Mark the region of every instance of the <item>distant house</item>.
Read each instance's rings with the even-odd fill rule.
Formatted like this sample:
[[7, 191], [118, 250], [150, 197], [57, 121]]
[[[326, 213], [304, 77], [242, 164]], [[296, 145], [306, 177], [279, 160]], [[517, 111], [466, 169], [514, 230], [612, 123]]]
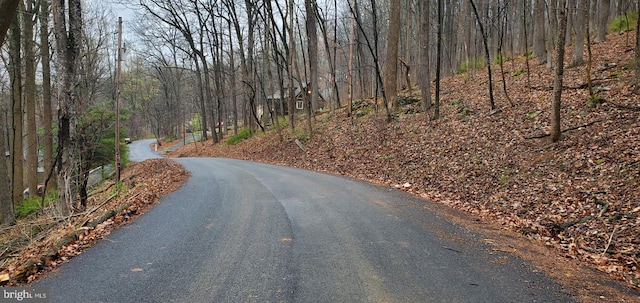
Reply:
[[[288, 103], [289, 101], [289, 90], [286, 86], [284, 89], [284, 94], [281, 96], [278, 88], [273, 95], [267, 97], [268, 106], [272, 106], [272, 103], [275, 107], [274, 110], [280, 112], [280, 104], [282, 103], [284, 110], [285, 115], [289, 113]], [[301, 114], [306, 113], [306, 108], [305, 99], [303, 94], [307, 91], [306, 86], [303, 90], [297, 85], [294, 90], [295, 97], [294, 112], [296, 114]], [[324, 107], [325, 100], [320, 93], [319, 98], [320, 108]]]

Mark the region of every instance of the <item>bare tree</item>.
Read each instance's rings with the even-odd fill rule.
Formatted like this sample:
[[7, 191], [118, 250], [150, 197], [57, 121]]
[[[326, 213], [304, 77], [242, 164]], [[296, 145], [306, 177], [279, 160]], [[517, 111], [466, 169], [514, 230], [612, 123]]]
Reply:
[[538, 58], [538, 64], [542, 64], [546, 63], [547, 57], [546, 58], [545, 43], [546, 42], [545, 35], [545, 0], [534, 0], [533, 17], [533, 22], [534, 26], [533, 31], [533, 56]]
[[389, 28], [387, 36], [386, 53], [384, 91], [386, 92], [386, 96], [385, 100], [390, 108], [393, 109], [397, 108], [398, 104], [397, 89], [397, 71], [398, 53], [400, 33], [400, 0], [391, 0], [389, 3]]
[[38, 165], [38, 142], [36, 122], [36, 74], [35, 51], [35, 44], [33, 38], [33, 32], [35, 24], [35, 9], [32, 0], [26, 0], [26, 4], [23, 13], [23, 35], [25, 80], [24, 85], [24, 98], [26, 113], [27, 159], [27, 183], [30, 195], [33, 196], [37, 195], [38, 179], [37, 173]]
[[552, 105], [551, 126], [551, 138], [554, 143], [561, 139], [561, 116], [560, 112], [562, 92], [563, 75], [564, 65], [564, 49], [566, 34], [567, 19], [566, 8], [566, 4], [565, 0], [559, 0], [558, 7], [559, 28], [557, 34], [557, 39], [556, 60], [553, 96], [554, 96]]
[[588, 6], [589, 0], [577, 0], [575, 22], [576, 39], [575, 40], [575, 49], [573, 63], [574, 66], [580, 65], [584, 63], [584, 54], [585, 26], [587, 23], [586, 16], [588, 12]]
[[5, 124], [4, 118], [4, 114], [0, 113], [0, 218], [0, 224], [3, 226], [12, 225], [15, 221], [14, 209], [12, 197], [9, 185], [7, 166], [7, 163], [4, 155], [6, 146], [5, 137], [6, 132], [4, 128]]
[[39, 14], [40, 24], [40, 52], [42, 71], [42, 94], [44, 134], [43, 138], [44, 144], [44, 155], [43, 157], [45, 172], [47, 176], [45, 183], [45, 191], [57, 187], [56, 178], [51, 179], [50, 176], [54, 170], [53, 163], [53, 157], [54, 153], [53, 146], [53, 116], [52, 105], [51, 82], [50, 50], [49, 43], [49, 29], [50, 1], [46, 0], [42, 0], [40, 4], [40, 10]]
[[78, 96], [76, 89], [78, 59], [79, 59], [82, 34], [82, 15], [81, 0], [68, 0], [68, 10], [66, 6], [67, 0], [55, 0], [52, 7], [57, 50], [60, 62], [58, 66], [59, 96], [58, 123], [58, 150], [57, 157], [58, 189], [59, 199], [55, 204], [55, 209], [59, 215], [69, 215], [72, 210], [84, 204], [80, 190], [81, 185], [80, 176], [81, 160], [77, 129], [78, 117]]
[[430, 71], [429, 33], [430, 29], [429, 22], [430, 18], [429, 1], [419, 1], [420, 9], [420, 33], [419, 37], [420, 51], [420, 59], [418, 64], [419, 74], [419, 84], [422, 96], [422, 109], [427, 112], [431, 107], [431, 94]]
[[11, 27], [11, 34], [9, 43], [10, 65], [9, 73], [11, 78], [11, 88], [12, 92], [11, 105], [11, 111], [12, 121], [9, 139], [10, 138], [12, 170], [11, 176], [13, 201], [15, 205], [22, 200], [24, 185], [24, 168], [23, 145], [23, 133], [22, 80], [22, 73], [21, 34], [20, 30], [19, 19], [16, 17]]
[[598, 0], [597, 19], [597, 35], [596, 42], [604, 42], [606, 39], [608, 19], [610, 14], [610, 0]]
[[434, 112], [433, 119], [440, 119], [440, 92], [441, 70], [441, 65], [442, 57], [441, 59], [442, 47], [442, 15], [443, 5], [442, 0], [437, 0], [437, 32], [436, 63], [435, 96]]
[[491, 63], [489, 50], [488, 43], [488, 35], [485, 31], [483, 26], [482, 21], [478, 13], [477, 9], [473, 0], [469, 0], [472, 6], [474, 14], [475, 14], [482, 37], [484, 47], [485, 51], [485, 58], [488, 72], [490, 103], [491, 110], [495, 110], [495, 104], [493, 90], [492, 74], [491, 67]]

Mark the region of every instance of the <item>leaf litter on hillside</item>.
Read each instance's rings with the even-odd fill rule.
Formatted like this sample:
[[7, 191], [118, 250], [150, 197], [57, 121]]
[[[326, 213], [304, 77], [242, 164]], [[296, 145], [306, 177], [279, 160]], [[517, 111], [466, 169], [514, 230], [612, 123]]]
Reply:
[[46, 272], [69, 260], [108, 235], [119, 227], [130, 222], [150, 209], [164, 196], [180, 187], [190, 174], [176, 162], [164, 159], [152, 159], [137, 163], [130, 163], [124, 168], [121, 178], [123, 184], [118, 187], [111, 180], [91, 194], [87, 202], [86, 211], [64, 218], [53, 217], [51, 208], [46, 208], [41, 212], [19, 220], [15, 226], [2, 228], [2, 236], [0, 244], [3, 249], [0, 261], [0, 276], [2, 285], [18, 285], [33, 281]]
[[[633, 47], [624, 36], [610, 35], [608, 42], [593, 45], [594, 62], [592, 70], [593, 89], [604, 102], [589, 105], [585, 66], [566, 66], [562, 108], [563, 139], [557, 143], [549, 142], [553, 73], [544, 66], [534, 65], [531, 69], [531, 89], [527, 88], [526, 73], [515, 76], [516, 72], [526, 68], [522, 58], [505, 63], [505, 76], [509, 93], [516, 107], [509, 106], [502, 90], [495, 90], [499, 112], [490, 112], [486, 72], [479, 70], [447, 78], [442, 81], [441, 119], [433, 121], [428, 113], [421, 113], [418, 104], [407, 105], [394, 114], [394, 121], [389, 123], [374, 113], [355, 118], [352, 125], [343, 107], [332, 116], [327, 112], [314, 120], [314, 140], [303, 140], [306, 152], [294, 144], [295, 137], [284, 129], [285, 141], [281, 144], [273, 131], [232, 146], [206, 144], [202, 146], [188, 145], [169, 155], [176, 156], [216, 156], [260, 161], [336, 173], [406, 190], [423, 197], [475, 214], [484, 220], [498, 222], [508, 229], [516, 231], [557, 250], [566, 257], [606, 273], [624, 282], [631, 288], [640, 289], [639, 255], [640, 247], [640, 101], [636, 93], [640, 88], [633, 84], [633, 70], [629, 68], [633, 55]], [[373, 100], [363, 100], [358, 106], [373, 105]], [[418, 89], [400, 95], [416, 97]], [[495, 88], [501, 87], [500, 78], [496, 76]], [[568, 48], [567, 59], [572, 58], [573, 48]]]

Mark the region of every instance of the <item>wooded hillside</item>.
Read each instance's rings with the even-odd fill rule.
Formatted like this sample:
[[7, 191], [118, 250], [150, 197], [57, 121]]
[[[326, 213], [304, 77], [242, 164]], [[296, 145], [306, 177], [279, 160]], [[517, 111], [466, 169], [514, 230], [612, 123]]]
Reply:
[[[523, 56], [504, 63], [504, 73], [514, 105], [510, 105], [502, 91], [496, 92], [497, 110], [490, 110], [487, 93], [487, 76], [484, 69], [455, 75], [442, 79], [442, 119], [432, 120], [430, 114], [420, 110], [418, 89], [400, 91], [400, 105], [388, 124], [381, 105], [367, 99], [354, 102], [354, 119], [349, 118], [345, 107], [333, 114], [326, 112], [314, 118], [315, 136], [311, 140], [303, 132], [285, 133], [282, 143], [273, 129], [235, 145], [190, 144], [170, 156], [202, 156], [229, 157], [287, 165], [340, 174], [400, 189], [474, 214], [486, 222], [498, 222], [508, 229], [517, 231], [540, 243], [558, 250], [563, 256], [610, 274], [637, 289], [639, 284], [638, 257], [640, 246], [640, 105], [637, 85], [633, 85], [634, 73], [631, 67], [635, 37], [631, 34], [612, 34], [607, 42], [593, 45], [593, 88], [600, 98], [596, 101], [589, 97], [585, 75], [585, 66], [567, 66], [562, 103], [562, 140], [552, 144], [549, 137], [553, 75], [544, 65], [531, 64], [531, 89], [527, 86], [526, 64]], [[574, 50], [570, 46], [566, 51], [570, 56]], [[297, 138], [305, 151], [294, 142]]]

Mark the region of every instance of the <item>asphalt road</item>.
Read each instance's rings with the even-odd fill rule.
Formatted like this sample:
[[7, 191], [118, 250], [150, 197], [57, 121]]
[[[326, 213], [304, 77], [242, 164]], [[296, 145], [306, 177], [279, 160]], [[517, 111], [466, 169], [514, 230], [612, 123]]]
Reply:
[[[122, 228], [41, 280], [35, 285], [49, 287], [52, 302], [569, 302], [574, 299], [558, 284], [523, 261], [508, 254], [492, 250], [485, 244], [483, 236], [471, 232], [417, 206], [427, 203], [403, 192], [331, 175], [284, 167], [235, 160], [198, 158], [177, 160], [193, 173], [185, 186], [167, 197], [155, 208], [131, 224]], [[133, 151], [131, 159], [139, 160], [143, 152]], [[149, 146], [144, 141], [131, 146]]]

